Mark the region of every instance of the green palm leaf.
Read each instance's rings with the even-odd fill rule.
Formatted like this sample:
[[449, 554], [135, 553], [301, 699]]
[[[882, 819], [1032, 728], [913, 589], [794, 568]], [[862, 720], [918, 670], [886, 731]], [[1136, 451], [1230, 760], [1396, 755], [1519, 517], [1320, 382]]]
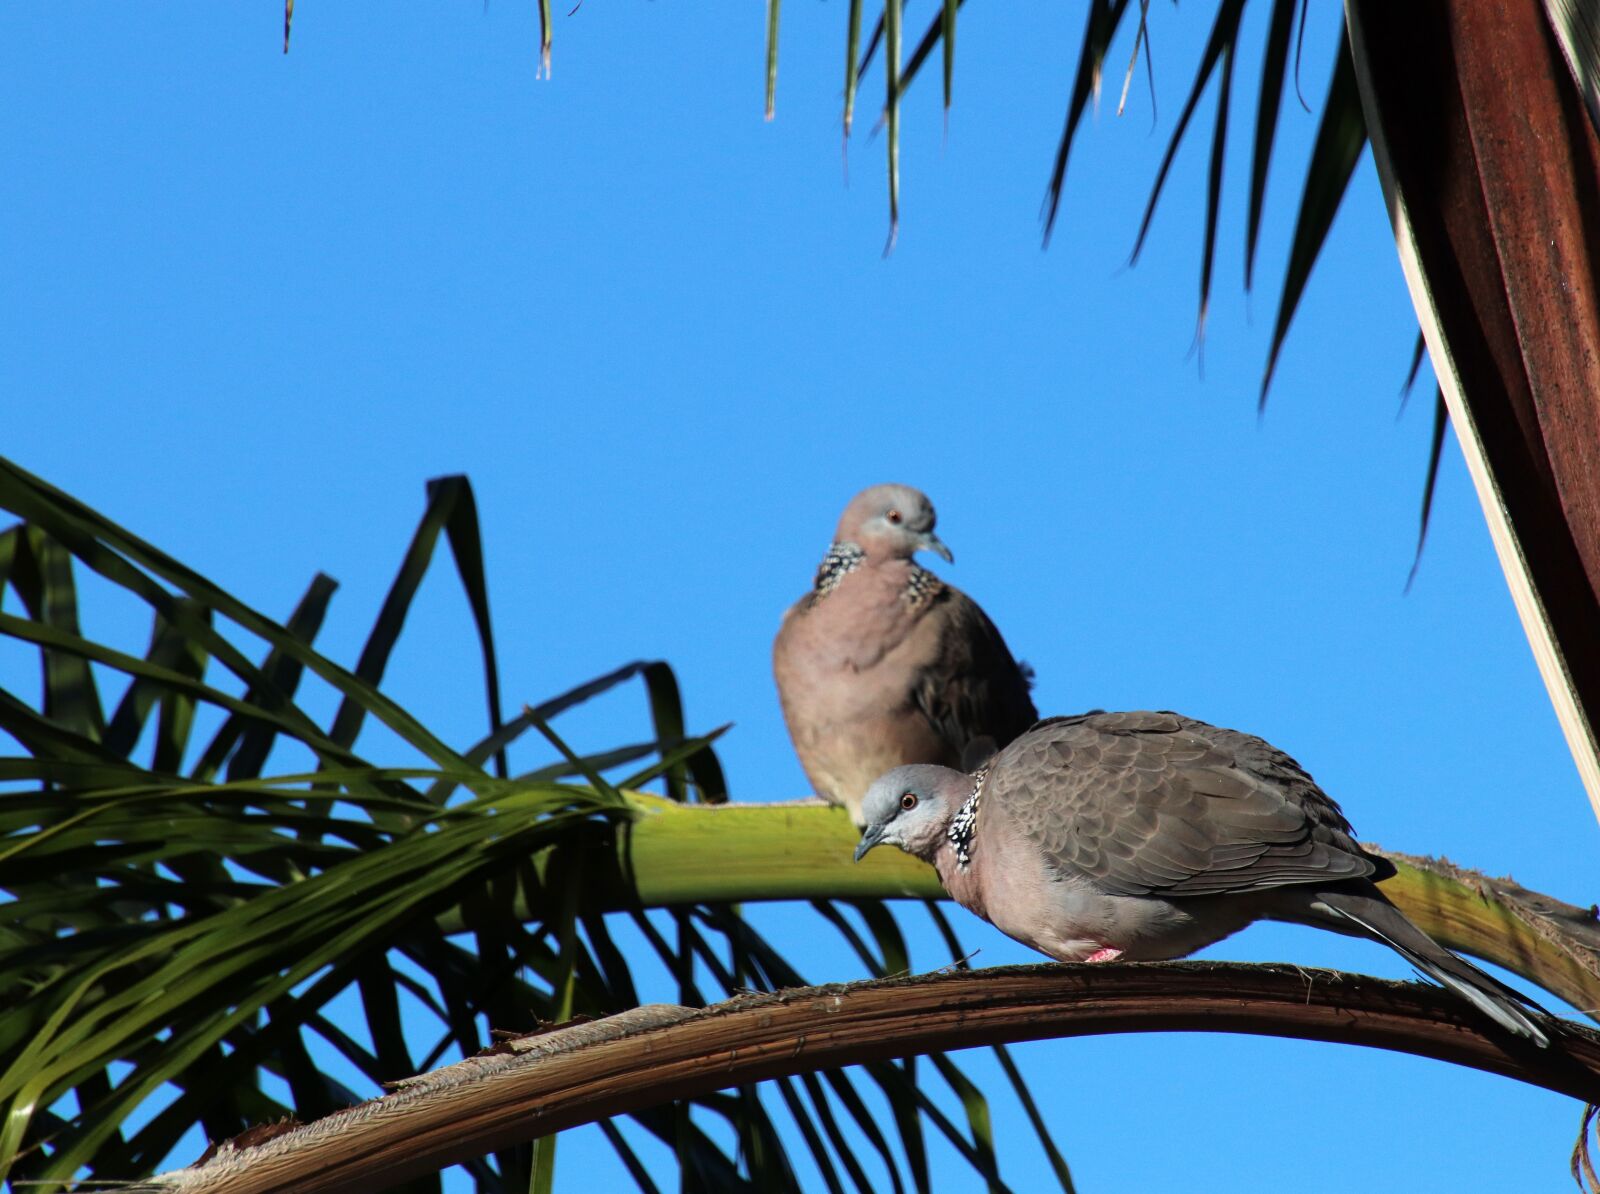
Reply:
[[[626, 956], [601, 908], [617, 889], [615, 872], [593, 860], [618, 856], [620, 832], [648, 807], [621, 792], [659, 783], [670, 802], [725, 802], [728, 791], [709, 736], [688, 732], [676, 677], [664, 662], [633, 662], [503, 720], [477, 512], [465, 478], [431, 482], [423, 516], [353, 671], [332, 662], [312, 646], [337, 586], [318, 575], [284, 623], [277, 623], [138, 537], [6, 461], [0, 461], [0, 503], [28, 520], [0, 535], [0, 598], [15, 593], [20, 612], [0, 611], [0, 633], [37, 650], [45, 680], [39, 709], [0, 688], [0, 728], [21, 748], [0, 765], [0, 999], [0, 1172], [29, 1181], [129, 1180], [154, 1171], [195, 1127], [217, 1141], [258, 1122], [323, 1115], [395, 1081], [491, 1044], [489, 1033], [637, 1006], [641, 984], [671, 980], [694, 1003], [806, 980], [733, 906], [710, 904], [629, 913], [655, 956]], [[798, 1188], [792, 1139], [831, 1188], [929, 1187], [922, 1128], [929, 1123], [991, 1180], [997, 1180], [984, 1097], [951, 1060], [934, 1063], [969, 1120], [963, 1133], [907, 1063], [747, 1089], [634, 1116], [632, 1130], [608, 1124], [606, 1136], [641, 1189], [654, 1188], [632, 1131], [669, 1144], [688, 1184], [707, 1189]], [[442, 535], [451, 548], [478, 634], [490, 730], [462, 751], [446, 744], [378, 688]], [[650, 736], [578, 752], [549, 727], [562, 713], [631, 681], [644, 686]], [[90, 637], [75, 617], [80, 568], [150, 612], [151, 633], [138, 654]], [[557, 1154], [549, 1143], [482, 1159], [468, 1167], [483, 1190], [548, 1188]], [[361, 745], [369, 718], [395, 732], [424, 765], [382, 766]], [[894, 922], [881, 904], [861, 903], [883, 958], [905, 965]], [[556, 759], [518, 768], [511, 757], [532, 727], [556, 747]], [[340, 697], [331, 727], [321, 727], [302, 703], [319, 688]], [[315, 769], [274, 774], [273, 763], [286, 751], [310, 751]], [[334, 1058], [367, 1085], [357, 1090], [329, 1070]], [[108, 717], [98, 695], [120, 688]]]

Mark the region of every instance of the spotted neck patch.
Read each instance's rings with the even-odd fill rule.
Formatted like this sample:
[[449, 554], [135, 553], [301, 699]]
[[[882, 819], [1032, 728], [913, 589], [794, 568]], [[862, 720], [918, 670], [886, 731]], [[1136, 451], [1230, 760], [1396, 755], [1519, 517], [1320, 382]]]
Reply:
[[813, 600], [820, 599], [835, 589], [845, 575], [859, 567], [865, 559], [865, 552], [859, 545], [849, 542], [832, 543], [819, 566], [814, 581]]
[[982, 784], [987, 773], [987, 767], [975, 773], [972, 778], [974, 782], [972, 791], [950, 822], [947, 828], [947, 837], [954, 849], [959, 867], [965, 870], [970, 861], [980, 804]]
[[903, 599], [914, 608], [923, 604], [935, 597], [943, 588], [943, 582], [932, 573], [918, 566], [913, 566], [910, 578], [902, 594]]

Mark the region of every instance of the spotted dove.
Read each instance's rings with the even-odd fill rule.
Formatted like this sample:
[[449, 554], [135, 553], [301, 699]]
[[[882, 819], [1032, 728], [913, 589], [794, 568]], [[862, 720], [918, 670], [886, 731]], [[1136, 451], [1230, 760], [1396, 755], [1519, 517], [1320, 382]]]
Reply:
[[845, 808], [860, 826], [862, 797], [871, 781], [896, 764], [927, 763], [973, 767], [1036, 721], [1027, 672], [1014, 660], [999, 631], [974, 601], [912, 561], [917, 550], [931, 550], [951, 562], [951, 552], [934, 533], [935, 511], [924, 494], [903, 485], [877, 485], [858, 494], [847, 506], [810, 591], [787, 611], [773, 646], [773, 664], [781, 705], [799, 760], [818, 795]]
[[1341, 810], [1292, 758], [1258, 738], [1166, 712], [1097, 713], [1041, 721], [972, 775], [934, 765], [897, 767], [874, 782], [864, 801], [866, 824], [855, 858], [886, 842], [933, 864], [951, 897], [1010, 936], [1060, 961], [1156, 960], [1182, 956], [1228, 936], [1259, 918], [1288, 921], [1379, 940], [1510, 1032], [1544, 1046], [1548, 1038], [1523, 1010], [1525, 998], [1439, 945], [1403, 915], [1375, 885], [1395, 873], [1392, 863], [1361, 851]]

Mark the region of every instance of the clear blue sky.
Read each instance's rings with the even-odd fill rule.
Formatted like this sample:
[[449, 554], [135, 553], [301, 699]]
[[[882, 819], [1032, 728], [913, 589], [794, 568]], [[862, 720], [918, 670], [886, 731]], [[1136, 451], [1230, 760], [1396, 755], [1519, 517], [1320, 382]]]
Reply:
[[[905, 480], [931, 493], [958, 564], [940, 571], [979, 599], [1038, 673], [1042, 711], [1163, 706], [1263, 735], [1304, 761], [1371, 841], [1501, 872], [1575, 902], [1590, 902], [1597, 831], [1515, 616], [1454, 441], [1447, 445], [1431, 539], [1415, 588], [1405, 596], [1430, 426], [1427, 389], [1397, 422], [1397, 393], [1416, 332], [1370, 162], [1363, 163], [1292, 333], [1264, 421], [1254, 402], [1314, 119], [1288, 97], [1253, 303], [1241, 294], [1243, 199], [1265, 6], [1251, 5], [1239, 71], [1216, 289], [1201, 371], [1191, 354], [1212, 100], [1203, 103], [1138, 267], [1124, 268], [1152, 176], [1209, 25], [1205, 5], [1154, 8], [1157, 130], [1142, 75], [1120, 120], [1107, 107], [1084, 130], [1054, 246], [1041, 253], [1036, 217], [1081, 34], [1082, 5], [967, 6], [961, 19], [955, 109], [943, 144], [935, 72], [907, 104], [901, 238], [887, 260], [881, 141], [856, 137], [844, 185], [837, 125], [845, 3], [785, 5], [778, 118], [762, 122], [763, 6], [590, 2], [557, 20], [553, 82], [536, 82], [533, 4], [356, 5], [302, 0], [288, 58], [277, 52], [282, 8], [258, 3], [0, 7], [0, 373], [8, 454], [263, 608], [283, 616], [318, 568], [343, 582], [321, 645], [351, 663], [420, 512], [427, 477], [466, 471], [479, 497], [507, 703], [539, 698], [638, 656], [672, 661], [698, 728], [736, 721], [721, 749], [735, 798], [760, 801], [804, 792], [771, 689], [767, 650], [782, 608], [805, 588], [843, 501], [867, 483]], [[1017, 1051], [1085, 1190], [1563, 1189], [1578, 1105], [1481, 1074], [1376, 1052], [1230, 1037], [1164, 1036], [1049, 1043]], [[484, 718], [466, 609], [445, 566], [432, 578], [390, 670], [390, 691], [457, 743], [477, 737]], [[1404, 978], [1406, 965], [1380, 947], [1269, 925], [1213, 947], [1209, 956], [1341, 966]], [[970, 1057], [995, 1096], [1005, 1175], [1019, 1191], [1045, 1188], [1044, 1161], [984, 1057]], [[761, 917], [817, 980], [858, 977], [855, 960], [818, 938], [811, 914], [771, 909]], [[572, 717], [570, 733], [595, 748], [638, 737], [642, 700], [628, 693]], [[592, 1129], [562, 1147], [561, 1189], [595, 1189], [618, 1171]], [[1337, 11], [1319, 5], [1306, 41], [1302, 87], [1315, 105], [1326, 89]], [[961, 914], [980, 964], [1027, 960], [1028, 952]], [[91, 628], [142, 646], [144, 630], [90, 594]], [[0, 683], [27, 691], [32, 672], [2, 653]], [[1125, 36], [1111, 52], [1113, 97], [1131, 44]], [[942, 1189], [971, 1189], [968, 1172], [948, 1164]], [[919, 935], [917, 962], [943, 962], [931, 936]]]

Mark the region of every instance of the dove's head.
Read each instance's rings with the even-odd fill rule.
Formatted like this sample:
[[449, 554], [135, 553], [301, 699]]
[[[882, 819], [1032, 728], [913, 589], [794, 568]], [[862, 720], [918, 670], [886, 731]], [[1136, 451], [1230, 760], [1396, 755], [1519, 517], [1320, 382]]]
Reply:
[[936, 517], [933, 505], [923, 493], [911, 487], [897, 484], [884, 484], [871, 487], [856, 495], [847, 506], [833, 538], [836, 543], [853, 543], [862, 548], [869, 558], [883, 559], [910, 558], [919, 550], [933, 551], [948, 562], [953, 562], [953, 555], [934, 532]]
[[929, 861], [945, 841], [948, 825], [972, 790], [973, 778], [957, 770], [929, 764], [916, 764], [894, 768], [874, 782], [863, 799], [862, 810], [865, 826], [854, 857], [858, 861], [876, 845], [894, 844], [907, 853]]

